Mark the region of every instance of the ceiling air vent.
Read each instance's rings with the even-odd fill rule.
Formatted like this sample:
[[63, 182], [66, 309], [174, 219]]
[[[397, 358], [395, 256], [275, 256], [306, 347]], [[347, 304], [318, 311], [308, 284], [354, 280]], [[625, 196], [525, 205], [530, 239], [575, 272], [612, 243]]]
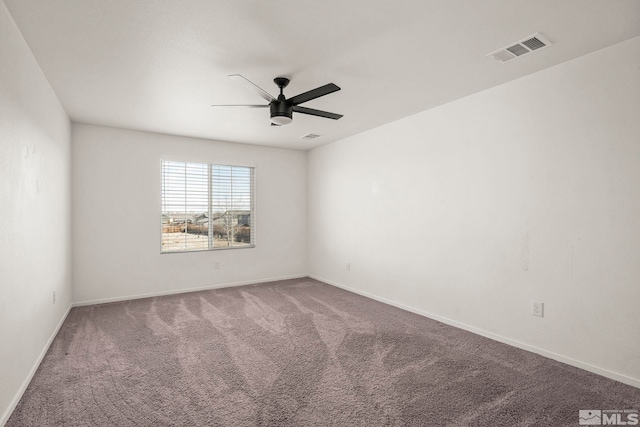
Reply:
[[315, 139], [321, 136], [320, 134], [309, 133], [300, 137], [303, 139]]
[[500, 63], [505, 63], [531, 52], [551, 45], [550, 41], [540, 33], [536, 33], [517, 42], [486, 55], [490, 58]]

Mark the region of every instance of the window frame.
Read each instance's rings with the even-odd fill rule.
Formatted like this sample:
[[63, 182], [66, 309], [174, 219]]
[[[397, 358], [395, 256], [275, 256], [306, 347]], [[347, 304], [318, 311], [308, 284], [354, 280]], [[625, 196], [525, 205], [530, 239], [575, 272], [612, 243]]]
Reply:
[[[204, 161], [201, 159], [187, 159], [178, 160], [174, 158], [162, 157], [160, 161], [160, 249], [160, 255], [169, 254], [181, 254], [214, 251], [240, 249], [250, 249], [256, 247], [256, 165], [243, 163], [232, 162]], [[208, 227], [208, 248], [203, 248], [166, 251], [163, 250], [163, 233], [162, 229], [163, 225], [164, 205], [164, 192], [163, 188], [164, 182], [164, 162], [206, 165], [207, 169], [208, 182], [207, 187], [208, 200], [207, 207], [210, 218], [213, 211], [213, 172], [214, 166], [246, 168], [250, 169], [250, 206], [249, 210], [250, 220], [250, 243], [236, 246], [214, 247], [213, 227]]]

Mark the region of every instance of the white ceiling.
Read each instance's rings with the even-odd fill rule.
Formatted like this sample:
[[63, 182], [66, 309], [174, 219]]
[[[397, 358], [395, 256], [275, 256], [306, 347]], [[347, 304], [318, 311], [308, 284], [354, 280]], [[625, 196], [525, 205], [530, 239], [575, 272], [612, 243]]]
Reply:
[[[636, 0], [290, 0], [152, 0], [3, 0], [72, 121], [194, 137], [306, 150], [352, 135], [520, 77], [619, 42], [640, 35], [640, 1]], [[226, 76], [239, 73], [274, 95], [278, 93], [272, 78], [284, 75], [292, 80], [284, 95], [289, 97], [333, 81], [343, 90], [306, 103], [302, 106], [345, 114], [337, 121], [294, 113], [294, 123], [280, 127], [270, 127], [268, 109], [214, 109], [210, 104], [258, 104], [266, 102]], [[486, 58], [486, 54], [539, 31], [555, 44], [503, 65]], [[324, 135], [316, 140], [304, 140], [299, 137], [310, 132]]]

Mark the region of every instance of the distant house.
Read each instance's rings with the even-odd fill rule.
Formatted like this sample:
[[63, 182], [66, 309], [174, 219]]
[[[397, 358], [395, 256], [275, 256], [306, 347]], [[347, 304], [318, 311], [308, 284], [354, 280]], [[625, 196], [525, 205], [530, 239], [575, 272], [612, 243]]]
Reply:
[[208, 226], [209, 221], [208, 214], [209, 213], [203, 213], [197, 215], [192, 218], [192, 222], [195, 224], [204, 226]]
[[208, 213], [177, 213], [169, 212], [162, 214], [162, 223], [169, 225], [191, 224], [195, 224], [206, 225], [208, 222]]
[[214, 214], [213, 222], [214, 226], [246, 226], [250, 225], [250, 210], [229, 210], [222, 213], [223, 212], [218, 212]]
[[[240, 241], [248, 241], [250, 234], [250, 221], [251, 219], [250, 210], [226, 210], [228, 211], [214, 213], [212, 218], [213, 230], [213, 234], [218, 237], [222, 237], [227, 236], [233, 230], [233, 236]], [[162, 225], [163, 233], [176, 233], [176, 232], [207, 235], [210, 231], [210, 220], [208, 212], [186, 214], [175, 212], [167, 212], [162, 214]]]
[[244, 226], [246, 226], [250, 225], [250, 211], [235, 211], [237, 220], [238, 220], [237, 225]]

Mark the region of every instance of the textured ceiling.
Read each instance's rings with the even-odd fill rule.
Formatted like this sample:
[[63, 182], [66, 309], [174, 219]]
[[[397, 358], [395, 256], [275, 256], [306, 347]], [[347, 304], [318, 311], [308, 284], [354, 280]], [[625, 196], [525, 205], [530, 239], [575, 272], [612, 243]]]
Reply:
[[[622, 41], [640, 35], [640, 0], [403, 0], [396, 1], [364, 0], [243, 0], [239, 1], [185, 0], [3, 0], [72, 121], [194, 137], [305, 150], [352, 135], [520, 77]], [[332, 81], [343, 89], [303, 105], [345, 115], [338, 121], [296, 114], [291, 125], [271, 128], [267, 109], [218, 109], [210, 104], [259, 104], [265, 101], [226, 76], [240, 73], [272, 94], [278, 95], [272, 78], [284, 75], [292, 80], [284, 94], [289, 97]], [[554, 45], [505, 64], [497, 64], [484, 55], [537, 32], [544, 34]], [[315, 140], [304, 140], [299, 137], [310, 132], [323, 135]]]

